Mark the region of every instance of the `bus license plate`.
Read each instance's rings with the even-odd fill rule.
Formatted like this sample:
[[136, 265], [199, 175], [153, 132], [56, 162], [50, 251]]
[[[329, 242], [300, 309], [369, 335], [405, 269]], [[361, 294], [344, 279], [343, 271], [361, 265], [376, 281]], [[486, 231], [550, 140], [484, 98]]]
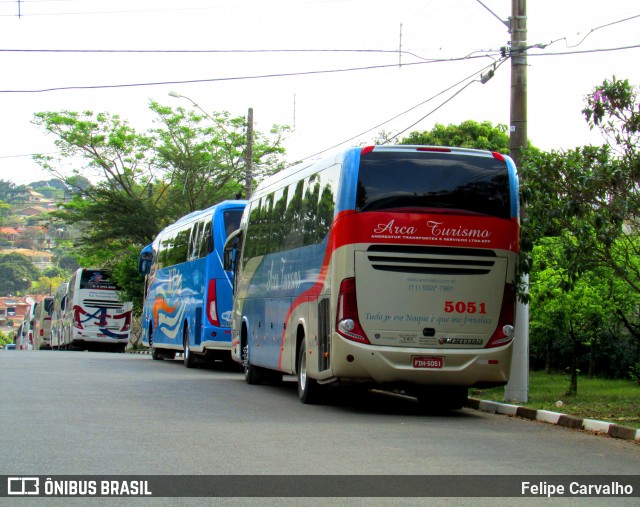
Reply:
[[413, 356], [413, 368], [419, 368], [438, 369], [443, 368], [443, 357], [423, 356]]

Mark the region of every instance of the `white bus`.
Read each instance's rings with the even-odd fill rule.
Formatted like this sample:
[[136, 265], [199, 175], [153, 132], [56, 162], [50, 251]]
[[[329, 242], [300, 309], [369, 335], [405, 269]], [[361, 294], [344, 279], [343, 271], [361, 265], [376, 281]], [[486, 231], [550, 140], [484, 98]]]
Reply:
[[32, 350], [34, 345], [33, 334], [33, 320], [35, 304], [34, 302], [30, 302], [27, 310], [16, 334], [16, 349], [23, 350]]
[[225, 246], [225, 268], [235, 270], [232, 356], [244, 366], [246, 383], [279, 380], [283, 374], [297, 374], [299, 399], [306, 404], [320, 401], [327, 386], [356, 384], [400, 391], [418, 398], [419, 403], [427, 408], [454, 409], [465, 405], [468, 388], [504, 385], [509, 379], [514, 333], [519, 226], [518, 184], [515, 166], [510, 158], [494, 152], [455, 148], [416, 146], [352, 148], [319, 161], [301, 163], [276, 174], [261, 183], [247, 205], [238, 231], [231, 235]]
[[51, 348], [51, 320], [54, 298], [51, 296], [47, 296], [36, 304], [33, 319], [33, 345], [36, 350]]
[[80, 268], [73, 274], [68, 283], [68, 289], [66, 300], [63, 304], [63, 312], [60, 348], [73, 349], [105, 349], [123, 352], [129, 341], [131, 321], [132, 303], [120, 301], [120, 292], [109, 271], [101, 269]]
[[66, 298], [68, 290], [68, 282], [64, 282], [55, 289], [51, 313], [50, 336], [50, 345], [52, 349], [60, 349], [63, 343], [62, 338], [62, 328], [64, 312], [64, 309], [66, 305]]

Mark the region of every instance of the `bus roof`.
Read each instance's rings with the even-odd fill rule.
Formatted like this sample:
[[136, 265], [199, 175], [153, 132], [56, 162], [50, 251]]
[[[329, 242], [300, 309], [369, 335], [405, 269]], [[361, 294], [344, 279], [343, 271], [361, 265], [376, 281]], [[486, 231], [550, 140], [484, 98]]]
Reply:
[[274, 184], [285, 186], [292, 182], [302, 179], [324, 168], [347, 159], [374, 151], [391, 152], [413, 152], [418, 151], [447, 153], [473, 156], [492, 157], [504, 160], [511, 171], [515, 172], [515, 165], [509, 156], [492, 151], [470, 148], [423, 145], [377, 145], [362, 147], [351, 147], [336, 151], [321, 157], [301, 162], [286, 168], [262, 181], [252, 195], [250, 200], [255, 200], [274, 190]]
[[201, 217], [205, 217], [213, 214], [217, 207], [223, 209], [230, 208], [243, 207], [247, 205], [247, 200], [226, 200], [212, 206], [203, 210], [196, 210], [180, 218], [173, 223], [166, 227], [161, 232], [173, 229], [173, 228], [195, 220]]

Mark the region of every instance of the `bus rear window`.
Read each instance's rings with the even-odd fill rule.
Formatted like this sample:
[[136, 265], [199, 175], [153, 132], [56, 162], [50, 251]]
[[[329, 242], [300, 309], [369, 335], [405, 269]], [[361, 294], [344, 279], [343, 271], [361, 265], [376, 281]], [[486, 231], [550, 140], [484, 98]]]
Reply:
[[464, 213], [488, 215], [508, 219], [511, 213], [508, 169], [506, 163], [493, 157], [433, 152], [378, 152], [374, 151], [361, 158], [355, 209], [360, 212], [389, 210], [419, 212]]
[[102, 270], [83, 270], [82, 272], [79, 289], [106, 290], [116, 290], [118, 289], [110, 274]]

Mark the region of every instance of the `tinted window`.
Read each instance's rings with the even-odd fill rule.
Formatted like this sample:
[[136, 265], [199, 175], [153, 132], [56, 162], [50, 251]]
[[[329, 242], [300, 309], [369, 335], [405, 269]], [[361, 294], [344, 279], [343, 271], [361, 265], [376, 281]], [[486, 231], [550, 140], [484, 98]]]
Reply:
[[360, 166], [356, 202], [356, 211], [403, 210], [414, 211], [418, 208], [431, 212], [458, 212], [489, 215], [510, 219], [510, 198], [508, 169], [505, 162], [492, 157], [430, 152], [403, 153], [399, 152], [373, 152], [363, 155]]
[[227, 236], [239, 228], [243, 212], [242, 210], [227, 210], [223, 212], [224, 226]]
[[117, 288], [115, 282], [111, 279], [111, 275], [107, 272], [102, 270], [83, 270], [82, 272], [79, 289], [108, 290], [116, 290]]
[[252, 203], [250, 209], [249, 224], [243, 257], [245, 261], [254, 256], [289, 250], [320, 243], [328, 234], [333, 218], [337, 189], [340, 173], [340, 166], [335, 165], [317, 173], [283, 187]]

